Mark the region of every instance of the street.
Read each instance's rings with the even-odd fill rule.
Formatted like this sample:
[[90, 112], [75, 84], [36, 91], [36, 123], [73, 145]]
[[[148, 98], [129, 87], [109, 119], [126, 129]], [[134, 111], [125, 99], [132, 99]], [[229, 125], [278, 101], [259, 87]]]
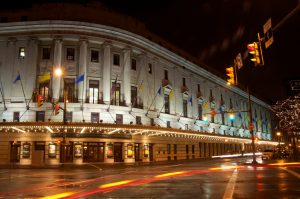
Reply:
[[269, 161], [265, 161], [254, 167], [246, 163], [251, 157], [247, 158], [223, 159], [212, 159], [186, 162], [182, 161], [159, 164], [152, 164], [139, 166], [119, 164], [111, 165], [100, 164], [96, 165], [88, 164], [74, 167], [66, 165], [60, 168], [34, 169], [21, 169], [17, 168], [5, 169], [1, 169], [0, 174], [0, 198], [300, 198], [300, 163]]

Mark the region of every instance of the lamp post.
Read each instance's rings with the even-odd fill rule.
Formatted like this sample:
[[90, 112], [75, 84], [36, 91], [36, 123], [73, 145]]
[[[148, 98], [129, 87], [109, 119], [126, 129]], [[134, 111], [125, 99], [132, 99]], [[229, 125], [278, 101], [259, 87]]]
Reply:
[[247, 88], [248, 94], [248, 108], [250, 120], [249, 124], [249, 128], [251, 136], [251, 138], [252, 142], [251, 142], [253, 154], [253, 160], [252, 164], [257, 164], [255, 152], [256, 151], [255, 147], [253, 127], [254, 128], [252, 121], [252, 115], [251, 100], [250, 95], [249, 88]]
[[281, 132], [278, 131], [276, 134], [278, 138], [278, 144], [280, 148], [280, 140]]
[[[66, 125], [67, 123], [66, 115], [67, 109], [67, 98], [68, 94], [67, 89], [64, 84], [64, 99], [63, 97], [64, 101], [64, 107], [60, 109], [64, 110], [63, 111], [63, 124]], [[65, 162], [66, 150], [66, 133], [64, 129], [63, 131], [63, 141], [62, 146], [63, 144], [63, 151], [62, 149], [63, 155], [62, 153], [63, 159], [63, 163]], [[63, 72], [61, 68], [59, 67], [57, 68], [56, 68], [54, 72], [57, 77], [63, 77]]]

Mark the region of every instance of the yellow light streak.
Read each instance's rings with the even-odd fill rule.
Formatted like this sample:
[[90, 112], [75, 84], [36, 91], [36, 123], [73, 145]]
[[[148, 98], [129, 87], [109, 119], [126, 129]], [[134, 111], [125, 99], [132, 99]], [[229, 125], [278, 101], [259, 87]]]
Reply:
[[216, 167], [208, 169], [211, 170], [222, 170], [231, 169], [235, 169], [239, 167], [240, 166], [222, 166], [220, 167]]
[[71, 195], [75, 193], [76, 192], [66, 192], [58, 194], [57, 194], [50, 196], [41, 197], [40, 199], [58, 199], [66, 197]]
[[155, 176], [155, 178], [170, 177], [171, 176], [178, 175], [186, 173], [187, 172], [180, 171], [182, 172], [174, 172], [162, 174]]
[[126, 181], [122, 181], [110, 183], [99, 186], [99, 188], [107, 188], [116, 186], [123, 185], [127, 184], [135, 180], [124, 180]]
[[273, 163], [268, 165], [277, 166], [281, 166], [292, 165], [296, 165], [300, 164], [300, 162], [291, 162], [283, 163], [285, 162], [282, 162], [278, 163]]

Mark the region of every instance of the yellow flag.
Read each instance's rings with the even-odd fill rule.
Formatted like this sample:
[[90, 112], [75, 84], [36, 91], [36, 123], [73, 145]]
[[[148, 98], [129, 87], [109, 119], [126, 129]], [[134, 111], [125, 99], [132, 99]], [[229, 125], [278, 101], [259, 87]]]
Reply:
[[172, 89], [169, 94], [169, 97], [172, 98], [174, 97], [174, 94], [173, 89]]
[[38, 77], [38, 83], [42, 83], [50, 80], [50, 73], [48, 72], [49, 73], [44, 73], [44, 74]]

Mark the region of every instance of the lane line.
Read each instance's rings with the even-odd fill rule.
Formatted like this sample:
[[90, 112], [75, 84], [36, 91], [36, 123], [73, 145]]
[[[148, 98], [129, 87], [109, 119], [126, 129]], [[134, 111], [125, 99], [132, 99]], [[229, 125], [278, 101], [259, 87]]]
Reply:
[[300, 179], [300, 174], [296, 172], [286, 168], [280, 168], [286, 171], [291, 174]]
[[233, 172], [231, 177], [227, 185], [225, 192], [223, 196], [223, 199], [232, 199], [234, 191], [237, 178], [238, 174], [238, 172], [237, 167]]

